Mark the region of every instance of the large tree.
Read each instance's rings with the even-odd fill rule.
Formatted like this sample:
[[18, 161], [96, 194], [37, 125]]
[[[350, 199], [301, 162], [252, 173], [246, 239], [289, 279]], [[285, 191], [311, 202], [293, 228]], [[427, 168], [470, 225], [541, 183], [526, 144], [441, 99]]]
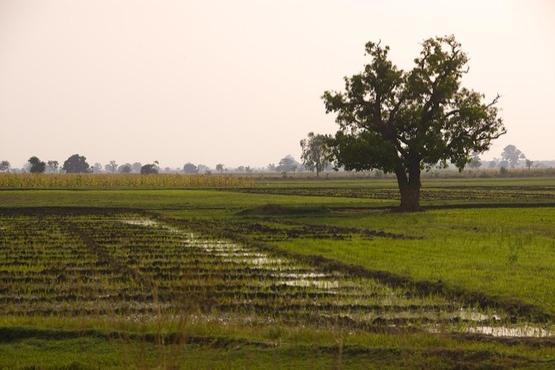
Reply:
[[64, 163], [62, 169], [68, 173], [85, 173], [90, 172], [90, 167], [86, 160], [86, 157], [82, 156], [78, 154], [74, 154], [67, 159]]
[[1, 161], [0, 162], [0, 172], [9, 172], [10, 166], [10, 165], [9, 161], [3, 160]]
[[285, 173], [288, 172], [292, 172], [296, 171], [299, 166], [299, 163], [290, 155], [286, 155], [285, 157], [280, 160], [278, 165], [276, 168], [277, 170]]
[[320, 172], [324, 170], [329, 163], [329, 149], [327, 143], [328, 139], [327, 136], [310, 132], [306, 138], [301, 140], [300, 144], [302, 151], [301, 159], [305, 167], [311, 171], [316, 171], [317, 178], [319, 176]]
[[510, 144], [506, 146], [501, 154], [502, 161], [503, 160], [513, 168], [516, 167], [521, 159], [525, 159], [526, 157], [523, 152], [518, 149], [515, 145]]
[[33, 156], [28, 160], [29, 166], [29, 171], [32, 173], [42, 173], [44, 172], [46, 167], [46, 163], [35, 156]]
[[146, 175], [154, 174], [158, 174], [159, 172], [159, 168], [158, 163], [154, 163], [152, 164], [146, 164], [141, 167], [141, 169], [140, 173]]
[[399, 69], [389, 59], [389, 47], [371, 42], [366, 44], [366, 52], [370, 60], [361, 73], [345, 78], [345, 92], [326, 91], [323, 96], [327, 113], [335, 113], [339, 129], [330, 143], [333, 156], [338, 164], [348, 170], [363, 170], [376, 169], [395, 173], [400, 191], [402, 211], [414, 211], [420, 209], [421, 170], [430, 170], [434, 165], [447, 166], [447, 162], [454, 163], [461, 171], [471, 159], [472, 153], [481, 153], [488, 149], [492, 141], [506, 132], [496, 106], [499, 96], [488, 103], [484, 102], [484, 95], [461, 86], [462, 76], [468, 72], [467, 57], [453, 36], [426, 39], [423, 43], [421, 53], [414, 61], [414, 67], [407, 71]]
[[49, 173], [54, 173], [58, 171], [59, 163], [58, 161], [54, 160], [48, 160], [47, 163], [47, 169]]
[[198, 173], [198, 167], [192, 163], [188, 162], [183, 167], [183, 172], [189, 174]]
[[128, 163], [126, 163], [124, 164], [119, 166], [118, 168], [118, 172], [120, 173], [127, 174], [132, 172], [132, 165]]

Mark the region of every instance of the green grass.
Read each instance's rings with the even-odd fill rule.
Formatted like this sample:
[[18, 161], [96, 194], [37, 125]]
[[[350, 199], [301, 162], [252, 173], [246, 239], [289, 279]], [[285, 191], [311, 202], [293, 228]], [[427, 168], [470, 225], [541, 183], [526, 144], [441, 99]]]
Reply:
[[[380, 333], [369, 333], [357, 331], [334, 331], [313, 329], [269, 326], [259, 327], [224, 327], [212, 324], [178, 326], [185, 338], [178, 342], [143, 341], [129, 336], [134, 333], [159, 335], [175, 329], [172, 325], [160, 328], [159, 322], [148, 324], [96, 320], [89, 322], [82, 319], [60, 319], [6, 318], [0, 321], [4, 333], [21, 336], [15, 341], [0, 341], [0, 368], [63, 368], [76, 369], [119, 368], [132, 369], [151, 368], [170, 369], [174, 368], [187, 369], [290, 369], [337, 368], [358, 369], [471, 368], [512, 368], [549, 369], [555, 361], [555, 349], [550, 347], [491, 341], [478, 342], [465, 339], [421, 333], [408, 333], [402, 336]], [[192, 338], [213, 338], [213, 344], [203, 345], [187, 343], [187, 337]], [[104, 339], [103, 335], [114, 332], [114, 328], [127, 330], [125, 334]], [[72, 337], [60, 339], [61, 334]]]
[[300, 239], [278, 242], [279, 247], [305, 254], [321, 255], [347, 263], [359, 265], [374, 270], [388, 271], [418, 280], [439, 281], [473, 292], [482, 292], [494, 298], [513, 299], [535, 305], [555, 314], [555, 296], [552, 289], [555, 278], [555, 208], [536, 208], [532, 209], [485, 209], [437, 210], [414, 214], [404, 214], [380, 211], [355, 214], [349, 213], [338, 216], [295, 219], [302, 222], [383, 230], [421, 238], [414, 240], [404, 240], [384, 238], [341, 240], [314, 240]]
[[240, 346], [230, 349], [223, 349], [191, 345], [187, 346], [169, 345], [163, 347], [150, 344], [115, 341], [105, 342], [88, 338], [65, 340], [25, 340], [16, 344], [4, 345], [0, 344], [2, 355], [0, 359], [0, 368], [13, 369], [196, 369], [332, 369], [336, 368], [355, 369], [379, 369], [452, 368], [459, 366], [473, 366], [478, 359], [482, 368], [512, 368], [549, 369], [554, 363], [543, 356], [523, 356], [517, 353], [508, 355], [483, 348], [463, 351], [449, 348], [437, 348], [421, 351], [411, 348], [405, 349], [382, 347], [363, 349], [357, 347], [351, 352], [349, 348], [343, 348], [342, 354], [338, 347], [321, 349], [312, 345], [282, 345], [276, 348], [262, 348], [247, 346]]
[[250, 194], [212, 190], [81, 190], [77, 191], [65, 190], [6, 190], [0, 192], [0, 207], [100, 207], [116, 207], [146, 209], [227, 209], [236, 210], [271, 203], [286, 205], [301, 206], [358, 206], [391, 205], [395, 203], [389, 200], [384, 201], [368, 199], [364, 200], [349, 198], [342, 198], [291, 196], [271, 194]]
[[[425, 179], [426, 198], [423, 203], [453, 205], [518, 203], [520, 208], [446, 208], [411, 214], [396, 213], [381, 208], [397, 204], [395, 182], [390, 179], [374, 180], [349, 179], [319, 180], [259, 180], [254, 188], [240, 190], [0, 190], [0, 213], [28, 207], [82, 207], [143, 209], [207, 233], [266, 244], [295, 254], [323, 256], [333, 260], [407, 277], [415, 281], [437, 281], [466, 292], [483, 294], [495, 300], [532, 305], [555, 316], [553, 285], [555, 278], [555, 207], [534, 207], [555, 203], [555, 178]], [[419, 332], [393, 333], [309, 327], [304, 325], [216, 324], [188, 323], [184, 328], [167, 319], [160, 328], [157, 321], [145, 322], [110, 317], [96, 318], [22, 317], [0, 316], [0, 330], [16, 332], [21, 328], [39, 333], [12, 340], [0, 337], [0, 368], [196, 368], [355, 368], [514, 368], [547, 369], [555, 367], [555, 347], [552, 341], [540, 343], [485, 340]], [[90, 334], [90, 330], [102, 333], [149, 333], [181, 331], [187, 334], [223, 340], [226, 344], [162, 344], [128, 338], [124, 335], [113, 338]], [[13, 264], [0, 269], [5, 274], [35, 273], [41, 266]], [[369, 237], [351, 228], [379, 230], [412, 238]], [[48, 337], [52, 329], [77, 333], [68, 338]], [[259, 214], [245, 212], [268, 204], [282, 206]], [[323, 229], [312, 229], [305, 225], [324, 225]], [[350, 228], [343, 231], [329, 227]], [[40, 250], [40, 245], [33, 245], [34, 250]]]

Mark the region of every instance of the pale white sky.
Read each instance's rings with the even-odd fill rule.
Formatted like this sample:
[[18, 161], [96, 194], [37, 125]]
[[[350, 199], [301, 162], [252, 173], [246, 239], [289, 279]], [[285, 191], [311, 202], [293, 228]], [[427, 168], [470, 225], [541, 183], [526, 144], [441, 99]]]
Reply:
[[483, 92], [491, 99], [498, 91], [508, 132], [484, 158], [498, 156], [504, 144], [514, 143], [532, 159], [555, 159], [555, 1], [545, 0], [414, 1], [328, 0], [239, 0], [230, 1], [126, 0], [0, 0], [0, 160], [6, 159], [19, 167], [32, 155], [62, 161], [75, 152], [85, 155], [90, 162], [149, 162], [158, 159], [162, 166], [181, 166], [189, 160], [195, 163], [260, 166], [275, 162], [288, 153], [299, 156], [299, 140], [310, 131], [333, 133], [337, 129], [332, 116], [326, 116], [320, 96], [327, 89], [342, 89], [344, 76], [359, 72], [365, 60], [362, 50], [369, 39], [390, 45], [392, 58], [400, 67], [409, 68], [423, 38], [454, 33], [470, 57], [470, 71], [463, 84]]

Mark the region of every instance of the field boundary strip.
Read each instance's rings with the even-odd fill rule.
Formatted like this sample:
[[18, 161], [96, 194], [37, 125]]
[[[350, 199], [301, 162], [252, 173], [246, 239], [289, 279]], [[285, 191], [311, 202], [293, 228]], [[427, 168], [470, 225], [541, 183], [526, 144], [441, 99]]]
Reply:
[[[264, 349], [274, 349], [284, 345], [284, 343], [271, 340], [254, 340], [241, 337], [188, 335], [182, 332], [141, 332], [105, 331], [93, 329], [42, 329], [19, 326], [5, 326], [0, 328], [0, 344], [15, 343], [29, 339], [38, 340], [63, 340], [90, 337], [108, 341], [118, 340], [144, 342], [168, 346], [179, 344], [184, 345], [208, 346], [212, 348], [229, 349], [236, 349], [243, 346]], [[340, 350], [343, 354], [358, 355], [378, 355], [386, 353], [400, 355], [404, 350], [382, 347], [368, 347], [357, 344], [344, 344], [340, 347], [332, 345], [311, 345], [299, 343], [293, 345], [297, 348], [302, 347], [306, 349], [323, 353], [335, 353]], [[539, 348], [547, 346], [555, 346], [555, 338], [516, 338], [490, 337], [462, 334], [451, 334], [450, 337], [457, 339], [496, 343], [507, 345], [524, 345], [534, 348]], [[422, 350], [422, 354], [455, 356], [468, 355], [483, 353], [482, 350], [467, 350], [461, 351], [456, 349], [442, 348]], [[531, 360], [523, 356], [510, 355], [509, 358], [526, 362], [541, 364], [555, 363], [555, 359], [540, 361]]]

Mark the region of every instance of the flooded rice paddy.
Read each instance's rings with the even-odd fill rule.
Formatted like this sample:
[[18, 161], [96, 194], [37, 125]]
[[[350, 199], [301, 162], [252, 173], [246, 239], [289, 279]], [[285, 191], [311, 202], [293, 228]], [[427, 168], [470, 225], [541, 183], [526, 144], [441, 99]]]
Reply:
[[395, 287], [373, 279], [356, 277], [340, 271], [327, 271], [320, 267], [230, 241], [210, 238], [139, 215], [84, 215], [0, 216], [0, 315], [73, 316], [91, 316], [114, 315], [137, 320], [145, 320], [154, 315], [185, 315], [212, 320], [253, 324], [281, 323], [299, 325], [344, 327], [365, 330], [423, 330], [433, 332], [454, 332], [509, 337], [547, 337], [555, 335], [552, 328], [515, 320], [499, 309], [478, 308], [437, 295], [423, 295], [409, 288]]

